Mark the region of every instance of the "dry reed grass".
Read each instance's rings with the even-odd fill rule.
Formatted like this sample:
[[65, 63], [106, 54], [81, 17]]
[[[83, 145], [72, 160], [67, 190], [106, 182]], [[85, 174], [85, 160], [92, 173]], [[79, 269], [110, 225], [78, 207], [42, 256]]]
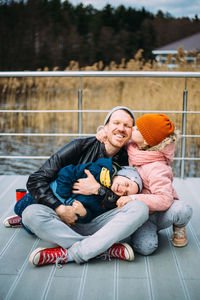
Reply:
[[[183, 94], [185, 86], [185, 79], [171, 78], [82, 78], [83, 101], [82, 106], [83, 109], [108, 110], [117, 105], [124, 105], [129, 107], [133, 110], [157, 110], [161, 111], [176, 110], [182, 110]], [[58, 78], [1, 78], [0, 81], [1, 92], [0, 96], [1, 102], [2, 109], [49, 110], [78, 109], [78, 98], [79, 78]], [[21, 132], [50, 133], [54, 132], [65, 133], [78, 133], [78, 113], [16, 113], [2, 113], [0, 124], [1, 128], [1, 132]], [[159, 66], [157, 62], [144, 62], [142, 55], [142, 50], [139, 50], [135, 57], [126, 62], [124, 58], [118, 66], [115, 62], [111, 62], [109, 66], [104, 67], [102, 62], [95, 63], [94, 65], [83, 68], [81, 70], [124, 70], [129, 71], [162, 70], [168, 70], [167, 65]], [[200, 85], [199, 79], [192, 78], [187, 80], [188, 100], [188, 110], [200, 111]], [[98, 125], [102, 124], [105, 117], [105, 113], [83, 113], [83, 133], [95, 133]], [[200, 63], [200, 56], [194, 52], [189, 54], [196, 57], [196, 66], [186, 64], [186, 55], [183, 48], [179, 48], [176, 60], [179, 66], [174, 70], [179, 71], [199, 71]], [[199, 134], [200, 123], [198, 115], [189, 114], [187, 117], [187, 134]], [[190, 156], [191, 143], [195, 145], [195, 153], [199, 156], [199, 139], [187, 139], [187, 155]], [[181, 114], [172, 114], [169, 115], [178, 128], [182, 128], [182, 118]], [[77, 62], [71, 61], [66, 70], [80, 70], [79, 66]], [[170, 63], [173, 57], [169, 56], [166, 63]], [[141, 113], [136, 113], [137, 118]], [[44, 71], [49, 70], [45, 67]]]

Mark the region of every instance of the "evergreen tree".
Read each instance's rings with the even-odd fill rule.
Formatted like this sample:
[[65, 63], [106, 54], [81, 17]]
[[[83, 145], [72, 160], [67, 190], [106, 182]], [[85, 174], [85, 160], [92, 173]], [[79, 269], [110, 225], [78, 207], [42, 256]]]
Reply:
[[109, 65], [112, 60], [119, 64], [122, 58], [129, 59], [141, 48], [144, 50], [144, 58], [147, 60], [152, 57], [152, 49], [171, 42], [200, 31], [200, 20], [197, 14], [192, 21], [190, 18], [174, 18], [168, 13], [163, 13], [160, 9], [155, 16], [143, 8], [140, 11], [130, 7], [126, 8], [122, 5], [116, 8], [108, 4], [101, 10], [94, 9], [92, 5], [83, 6], [83, 3], [73, 7], [70, 1], [52, 0], [20, 0], [16, 1], [12, 0], [0, 0], [0, 70], [35, 70], [39, 68], [49, 67], [51, 69], [56, 66], [64, 70], [71, 60], [77, 60], [80, 66], [92, 65], [95, 62], [102, 60], [105, 65]]

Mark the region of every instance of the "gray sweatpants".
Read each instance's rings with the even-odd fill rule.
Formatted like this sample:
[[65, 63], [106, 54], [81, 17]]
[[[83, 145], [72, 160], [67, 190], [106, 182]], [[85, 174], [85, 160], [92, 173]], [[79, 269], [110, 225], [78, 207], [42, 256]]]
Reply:
[[149, 216], [149, 209], [143, 202], [135, 200], [128, 203], [120, 209], [116, 208], [106, 212], [92, 220], [91, 222], [85, 224], [81, 223], [78, 223], [70, 227], [64, 223], [52, 209], [46, 206], [38, 204], [33, 204], [29, 206], [23, 211], [22, 218], [23, 224], [37, 236], [42, 239], [51, 242], [68, 249], [69, 253], [76, 262], [79, 263], [84, 262], [106, 251], [113, 243], [118, 242], [128, 237], [146, 222]]
[[180, 225], [186, 225], [191, 217], [192, 213], [192, 209], [181, 200], [174, 201], [171, 207], [165, 212], [158, 212], [150, 216], [148, 207], [142, 201], [133, 200], [120, 209], [113, 209], [95, 218], [89, 223], [84, 224], [78, 223], [70, 227], [61, 221], [53, 209], [43, 205], [34, 204], [27, 207], [24, 211], [22, 215], [23, 224], [40, 238], [47, 241], [54, 243], [64, 248], [67, 248], [70, 254], [77, 263], [85, 262], [107, 250], [113, 243], [118, 242], [131, 236], [131, 244], [134, 250], [145, 255], [151, 254], [158, 246], [158, 240], [157, 231], [168, 227], [173, 224]]

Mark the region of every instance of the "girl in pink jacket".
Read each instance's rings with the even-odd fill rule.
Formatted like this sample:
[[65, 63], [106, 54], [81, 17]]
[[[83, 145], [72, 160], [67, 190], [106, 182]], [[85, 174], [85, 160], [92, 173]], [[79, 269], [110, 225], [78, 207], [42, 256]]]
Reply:
[[136, 120], [136, 126], [133, 127], [132, 137], [127, 148], [129, 159], [129, 165], [137, 168], [142, 179], [143, 183], [143, 189], [141, 194], [121, 197], [117, 202], [118, 208], [135, 199], [143, 202], [148, 206], [150, 215], [149, 220], [140, 227], [131, 237], [131, 243], [133, 248], [138, 252], [145, 255], [150, 254], [156, 250], [158, 246], [158, 231], [173, 225], [174, 233], [172, 242], [175, 246], [182, 247], [187, 244], [185, 226], [191, 218], [192, 212], [191, 207], [182, 201], [178, 200], [178, 196], [175, 191], [172, 184], [173, 180], [172, 167], [168, 164], [172, 162], [174, 155], [175, 143], [178, 138], [178, 132], [175, 131], [174, 125], [166, 115], [162, 114], [146, 114]]

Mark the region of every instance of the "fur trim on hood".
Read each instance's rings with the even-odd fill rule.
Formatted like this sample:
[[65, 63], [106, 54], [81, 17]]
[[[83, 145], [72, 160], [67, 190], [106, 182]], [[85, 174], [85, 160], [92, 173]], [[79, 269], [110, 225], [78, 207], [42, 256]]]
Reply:
[[180, 135], [181, 134], [177, 131], [165, 139], [159, 144], [155, 146], [144, 149], [139, 149], [137, 145], [133, 142], [128, 145], [128, 150], [127, 148], [129, 159], [129, 165], [132, 166], [141, 166], [146, 164], [153, 163], [160, 161], [164, 161], [168, 163], [168, 164], [172, 162], [174, 157], [175, 143], [178, 139]]
[[179, 130], [175, 130], [174, 133], [169, 136], [162, 141], [162, 142], [155, 146], [153, 146], [147, 149], [149, 151], [160, 151], [166, 147], [166, 146], [171, 144], [173, 143], [177, 143], [177, 142], [180, 138], [181, 135]]

